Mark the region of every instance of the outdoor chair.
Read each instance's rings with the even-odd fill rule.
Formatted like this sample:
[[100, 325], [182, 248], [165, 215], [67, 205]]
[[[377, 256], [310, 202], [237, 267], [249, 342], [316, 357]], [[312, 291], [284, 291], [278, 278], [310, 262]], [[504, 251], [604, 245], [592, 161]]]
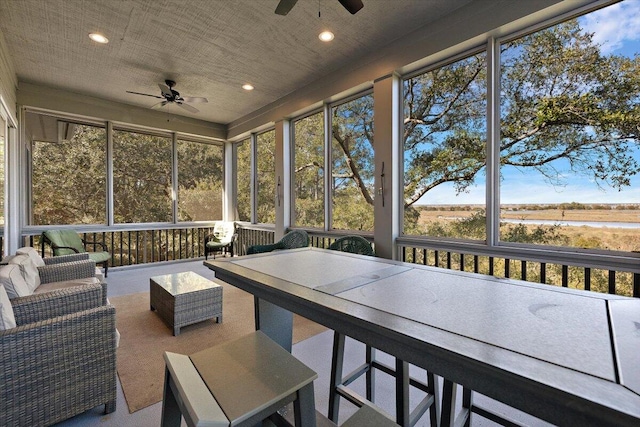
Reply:
[[[90, 241], [80, 238], [79, 234], [73, 230], [47, 230], [42, 233], [41, 244], [41, 251], [43, 258], [45, 255], [45, 244], [49, 244], [53, 251], [53, 256], [67, 255], [77, 253], [88, 253], [91, 260], [104, 267], [104, 276], [107, 277], [108, 266], [111, 256], [104, 243], [95, 241]], [[87, 251], [86, 247], [92, 245], [94, 246], [99, 245], [103, 251]]]
[[215, 253], [220, 252], [224, 254], [228, 251], [233, 258], [234, 252], [233, 245], [237, 238], [237, 233], [235, 233], [235, 222], [217, 221], [214, 226], [213, 233], [206, 236], [204, 241], [205, 251], [205, 260], [207, 259], [209, 254], [213, 253], [215, 260]]
[[356, 235], [350, 235], [339, 238], [332, 243], [327, 249], [335, 250], [352, 253], [365, 255], [374, 256], [374, 251], [371, 244], [368, 240], [363, 237]]
[[[438, 407], [438, 396], [439, 392], [437, 380], [434, 374], [427, 372], [427, 384], [418, 381], [409, 377], [409, 364], [399, 359], [395, 360], [395, 368], [385, 365], [375, 359], [375, 349], [367, 344], [365, 348], [365, 360], [364, 364], [343, 378], [343, 365], [346, 335], [335, 331], [334, 335], [331, 368], [331, 379], [328, 416], [330, 420], [337, 423], [339, 414], [340, 397], [350, 398], [353, 394], [346, 386], [365, 373], [366, 375], [366, 400], [358, 402], [357, 406], [366, 407], [375, 401], [375, 368], [396, 377], [396, 408], [403, 412], [404, 424], [413, 426], [428, 409], [430, 412], [430, 422], [432, 426], [439, 425], [440, 415]], [[363, 255], [374, 256], [374, 251], [369, 241], [359, 235], [350, 235], [339, 238], [330, 245], [327, 249]], [[426, 395], [413, 412], [410, 414], [409, 389], [410, 385], [422, 390]]]
[[100, 405], [105, 404], [105, 414], [116, 410], [116, 342], [115, 307], [102, 304], [102, 288], [97, 285], [62, 289], [51, 292], [16, 298], [8, 302], [4, 288], [0, 285], [3, 319], [11, 318], [13, 324], [4, 323], [0, 332], [0, 426], [42, 426], [55, 424]]
[[292, 230], [283, 237], [282, 239], [275, 243], [262, 245], [255, 245], [248, 247], [247, 254], [255, 254], [269, 252], [276, 250], [290, 249], [306, 247], [309, 245], [309, 240], [307, 232], [303, 230]]

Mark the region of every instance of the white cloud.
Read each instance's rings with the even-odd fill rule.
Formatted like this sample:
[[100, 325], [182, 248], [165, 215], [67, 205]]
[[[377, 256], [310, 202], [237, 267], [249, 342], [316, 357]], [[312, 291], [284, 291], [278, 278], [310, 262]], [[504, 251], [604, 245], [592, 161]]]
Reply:
[[625, 41], [636, 41], [640, 39], [640, 0], [628, 0], [602, 9], [587, 15], [579, 19], [580, 24], [584, 30], [590, 33], [594, 33], [594, 41], [602, 46], [601, 50], [603, 54], [608, 54], [622, 47]]

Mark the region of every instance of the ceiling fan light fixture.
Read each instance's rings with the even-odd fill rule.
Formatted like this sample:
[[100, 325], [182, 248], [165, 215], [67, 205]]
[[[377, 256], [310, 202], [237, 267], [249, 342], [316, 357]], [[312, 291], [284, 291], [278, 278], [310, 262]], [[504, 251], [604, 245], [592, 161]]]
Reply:
[[108, 38], [103, 35], [99, 33], [90, 33], [89, 36], [90, 39], [96, 42], [101, 44], [105, 44], [109, 42]]
[[250, 91], [254, 89], [254, 86], [250, 84], [247, 83], [242, 85], [242, 88], [247, 91]]
[[318, 37], [319, 37], [320, 40], [324, 42], [328, 42], [333, 40], [335, 36], [334, 35], [332, 32], [327, 30], [320, 33]]

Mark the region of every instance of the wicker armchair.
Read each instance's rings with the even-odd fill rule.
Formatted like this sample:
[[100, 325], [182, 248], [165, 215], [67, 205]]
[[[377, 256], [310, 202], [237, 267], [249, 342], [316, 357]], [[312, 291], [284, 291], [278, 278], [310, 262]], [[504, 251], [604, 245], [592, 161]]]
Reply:
[[259, 245], [250, 246], [247, 250], [247, 254], [254, 254], [268, 252], [275, 250], [290, 249], [306, 247], [309, 245], [309, 240], [307, 232], [303, 230], [293, 230], [288, 233], [279, 241], [273, 244]]
[[0, 426], [44, 426], [59, 422], [102, 404], [105, 404], [105, 413], [112, 413], [116, 407], [116, 344], [115, 307], [102, 305], [102, 289], [99, 284], [63, 289], [52, 292], [16, 298], [11, 301], [17, 326], [0, 332]]
[[[47, 292], [67, 285], [76, 286], [84, 286], [81, 281], [74, 285], [74, 281], [91, 278], [95, 277], [96, 268], [96, 263], [88, 258], [80, 261], [75, 261], [60, 263], [52, 263], [38, 268], [41, 284], [35, 292], [37, 293]], [[102, 300], [103, 306], [107, 301], [107, 282], [101, 282], [100, 284], [102, 291]], [[62, 256], [58, 258], [67, 258], [67, 256]], [[68, 257], [74, 257], [73, 254]]]
[[374, 256], [374, 251], [370, 242], [364, 238], [360, 236], [356, 235], [350, 235], [339, 238], [330, 245], [327, 249], [333, 250], [337, 250], [339, 251], [365, 255]]

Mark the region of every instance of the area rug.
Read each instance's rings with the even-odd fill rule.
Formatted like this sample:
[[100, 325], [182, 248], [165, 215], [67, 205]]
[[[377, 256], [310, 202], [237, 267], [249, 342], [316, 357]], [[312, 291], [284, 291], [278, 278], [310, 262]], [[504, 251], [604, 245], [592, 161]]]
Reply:
[[[117, 356], [117, 371], [130, 413], [132, 413], [162, 400], [164, 373], [163, 351], [190, 354], [217, 344], [246, 334], [254, 330], [253, 296], [230, 285], [224, 285], [223, 294], [223, 323], [217, 324], [214, 319], [181, 328], [179, 336], [174, 337], [171, 330], [159, 317], [155, 312], [150, 311], [149, 292], [110, 298], [110, 302], [116, 307], [116, 324], [121, 336]], [[294, 319], [294, 327], [293, 342], [298, 342], [324, 331], [326, 328], [296, 315]]]

